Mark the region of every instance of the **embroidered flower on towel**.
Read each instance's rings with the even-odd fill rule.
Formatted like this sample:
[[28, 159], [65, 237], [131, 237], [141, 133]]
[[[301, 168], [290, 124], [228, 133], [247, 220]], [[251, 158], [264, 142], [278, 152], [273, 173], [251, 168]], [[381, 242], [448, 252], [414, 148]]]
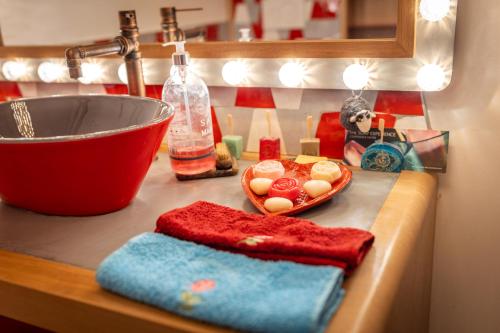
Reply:
[[208, 279], [200, 279], [202, 280], [198, 280], [192, 283], [191, 288], [192, 291], [197, 293], [202, 292], [204, 292], [212, 289], [215, 288], [216, 284], [214, 280]]
[[267, 239], [269, 239], [273, 238], [272, 236], [258, 235], [254, 236], [251, 236], [244, 239], [238, 242], [238, 244], [243, 243], [250, 246], [255, 246], [263, 242]]
[[202, 302], [203, 298], [196, 293], [202, 293], [214, 289], [216, 285], [215, 281], [210, 279], [201, 279], [192, 283], [190, 287], [191, 291], [182, 291], [180, 298], [181, 306], [180, 304], [181, 309], [187, 311], [191, 311], [194, 307]]
[[180, 298], [181, 304], [180, 306], [182, 310], [189, 311], [190, 311], [198, 304], [202, 302], [202, 297], [198, 295], [192, 293], [188, 291], [183, 291]]

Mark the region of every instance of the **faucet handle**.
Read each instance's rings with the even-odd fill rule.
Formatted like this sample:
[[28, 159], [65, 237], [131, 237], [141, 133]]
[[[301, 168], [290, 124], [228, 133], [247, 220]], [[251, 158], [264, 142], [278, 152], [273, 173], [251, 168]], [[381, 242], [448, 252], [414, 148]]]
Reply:
[[123, 11], [119, 11], [119, 16], [120, 26], [121, 30], [126, 29], [137, 29], [137, 22], [135, 10], [125, 10]]

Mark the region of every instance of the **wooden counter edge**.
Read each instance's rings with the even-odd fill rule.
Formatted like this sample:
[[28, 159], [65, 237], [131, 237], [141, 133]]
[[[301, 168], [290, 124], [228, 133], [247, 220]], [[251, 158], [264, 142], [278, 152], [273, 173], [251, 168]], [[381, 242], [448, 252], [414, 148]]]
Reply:
[[165, 332], [166, 327], [171, 332], [230, 332], [219, 327], [185, 319], [176, 315], [142, 304], [105, 291], [99, 287], [95, 280], [95, 272], [91, 270], [21, 254], [0, 250], [0, 315], [59, 332]]
[[437, 176], [425, 173], [403, 171], [383, 205], [370, 231], [375, 235], [375, 241], [373, 247], [353, 276], [349, 277], [344, 285], [346, 292], [346, 296], [339, 310], [333, 318], [326, 332], [348, 332], [353, 333], [376, 332], [383, 332], [388, 321], [390, 312], [400, 284], [426, 218], [430, 214], [435, 219], [434, 204], [431, 200], [436, 200], [437, 186]]
[[[96, 283], [93, 271], [61, 263], [54, 262], [26, 255], [0, 250], [0, 315], [15, 319], [48, 329], [63, 332], [113, 331], [128, 332], [164, 332], [167, 327], [169, 331], [184, 332], [229, 332], [229, 330], [180, 317], [109, 293], [101, 289]], [[327, 332], [381, 332], [387, 318], [407, 261], [413, 248], [427, 209], [436, 191], [436, 177], [423, 173], [403, 172], [387, 198], [371, 230], [376, 236], [375, 244], [357, 271], [345, 284], [347, 295], [329, 327]]]

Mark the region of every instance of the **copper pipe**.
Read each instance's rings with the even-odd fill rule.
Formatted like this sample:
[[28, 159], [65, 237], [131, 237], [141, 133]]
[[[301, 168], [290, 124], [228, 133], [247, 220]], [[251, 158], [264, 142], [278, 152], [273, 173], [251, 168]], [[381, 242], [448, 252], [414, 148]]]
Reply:
[[114, 38], [111, 42], [77, 46], [66, 49], [65, 54], [70, 77], [76, 79], [82, 76], [82, 71], [81, 67], [82, 59], [101, 56], [116, 54], [123, 56], [126, 64], [129, 94], [137, 96], [145, 96], [145, 89], [142, 68], [141, 56], [138, 39], [139, 35], [136, 18], [135, 11], [119, 11], [120, 29], [121, 35]]

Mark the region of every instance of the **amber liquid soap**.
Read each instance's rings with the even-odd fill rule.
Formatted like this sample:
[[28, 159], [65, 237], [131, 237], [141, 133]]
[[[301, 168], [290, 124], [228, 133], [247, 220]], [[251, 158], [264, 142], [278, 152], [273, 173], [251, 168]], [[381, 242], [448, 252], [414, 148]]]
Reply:
[[183, 48], [183, 42], [176, 42], [177, 51], [172, 55], [173, 65], [170, 72], [170, 76], [165, 83], [163, 90], [162, 99], [174, 106], [175, 114], [167, 133], [167, 139], [172, 169], [176, 174], [185, 175], [197, 175], [215, 169], [216, 160], [212, 130], [210, 103], [208, 89], [204, 81], [189, 70], [189, 57]]

